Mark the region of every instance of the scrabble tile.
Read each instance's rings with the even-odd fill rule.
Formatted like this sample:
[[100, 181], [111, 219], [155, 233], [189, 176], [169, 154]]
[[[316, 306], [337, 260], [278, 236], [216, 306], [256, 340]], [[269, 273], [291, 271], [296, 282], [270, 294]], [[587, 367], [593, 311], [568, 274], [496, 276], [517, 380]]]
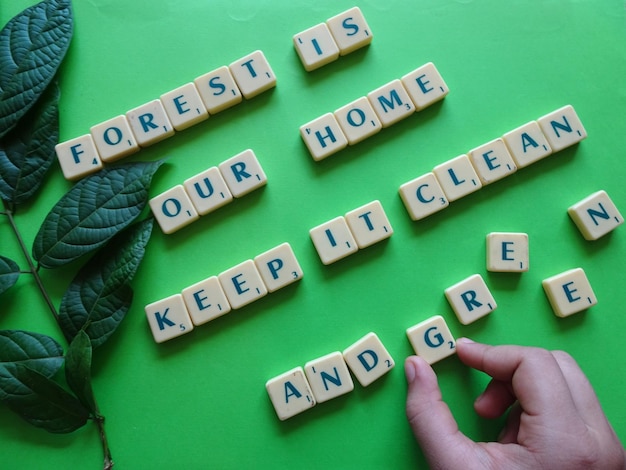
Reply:
[[219, 274], [218, 278], [230, 305], [232, 309], [237, 309], [249, 304], [267, 295], [268, 291], [259, 273], [253, 260], [248, 260]]
[[517, 167], [504, 142], [502, 139], [496, 139], [472, 150], [468, 154], [471, 162], [483, 185], [492, 183], [512, 174], [517, 171]]
[[166, 112], [160, 100], [156, 99], [133, 109], [127, 112], [126, 116], [138, 144], [142, 147], [147, 147], [174, 135], [175, 131], [170, 122]]
[[128, 121], [124, 115], [120, 115], [90, 128], [90, 132], [100, 157], [103, 162], [111, 162], [130, 155], [140, 150], [140, 148], [130, 128]]
[[605, 235], [624, 223], [624, 219], [613, 202], [605, 191], [597, 191], [589, 196], [568, 208], [568, 213], [586, 240], [596, 240]]
[[315, 247], [321, 260], [324, 265], [329, 265], [358, 251], [358, 246], [352, 234], [344, 217], [338, 217], [311, 229], [309, 233]]
[[478, 273], [444, 290], [445, 295], [452, 308], [463, 325], [467, 325], [481, 318], [490, 313], [497, 308], [496, 302], [483, 279]]
[[317, 403], [321, 403], [332, 399], [350, 392], [354, 389], [354, 385], [348, 369], [341, 352], [334, 352], [317, 359], [310, 361], [305, 364], [304, 370], [314, 396]]
[[194, 327], [187, 311], [181, 294], [176, 294], [145, 306], [145, 311], [152, 334], [156, 343], [161, 343], [192, 331]]
[[499, 232], [492, 232], [487, 235], [486, 240], [486, 266], [488, 271], [493, 272], [524, 272], [529, 270], [529, 242], [527, 233]]
[[262, 51], [258, 50], [230, 64], [230, 71], [238, 87], [245, 98], [249, 99], [276, 86], [276, 78], [270, 65]]
[[231, 202], [233, 197], [221, 173], [217, 167], [212, 167], [184, 181], [183, 185], [193, 204], [199, 215], [205, 215]]
[[416, 221], [424, 218], [449, 206], [449, 202], [434, 174], [431, 172], [414, 179], [400, 186], [399, 193], [404, 205], [412, 220]]
[[292, 417], [315, 406], [316, 402], [307, 379], [305, 378], [303, 367], [297, 367], [271, 379], [266, 382], [266, 389], [278, 417], [282, 421]]
[[243, 97], [228, 67], [224, 66], [207, 73], [194, 79], [194, 83], [201, 97], [206, 108], [210, 114], [216, 114], [222, 111], [242, 102]]
[[383, 128], [388, 127], [411, 115], [416, 111], [415, 106], [410, 98], [401, 81], [397, 79], [369, 93], [367, 97], [379, 118]]
[[587, 309], [597, 304], [597, 299], [585, 273], [582, 268], [575, 268], [553, 276], [542, 281], [542, 285], [554, 312], [559, 317], [566, 317]]
[[326, 24], [320, 23], [293, 36], [293, 42], [297, 53], [306, 71], [312, 71], [336, 60], [339, 56], [339, 49]]
[[193, 83], [188, 83], [162, 95], [160, 99], [172, 125], [177, 132], [186, 129], [207, 119], [209, 115], [198, 91]]
[[267, 177], [262, 168], [255, 154], [250, 148], [244, 151], [219, 164], [218, 168], [232, 195], [236, 198], [241, 197], [267, 184]]
[[536, 121], [532, 121], [505, 134], [502, 138], [507, 146], [518, 168], [523, 168], [535, 162], [552, 154], [552, 150], [545, 136]]
[[407, 91], [418, 112], [438, 101], [442, 100], [449, 93], [449, 89], [442, 77], [433, 63], [430, 62], [405, 75], [401, 78], [401, 82]]
[[387, 373], [395, 366], [395, 362], [376, 334], [372, 332], [370, 332], [343, 351], [343, 356], [346, 363], [362, 387], [366, 387]]
[[347, 147], [348, 142], [335, 117], [332, 113], [328, 113], [300, 127], [300, 134], [314, 160], [319, 161]]
[[433, 171], [449, 202], [452, 202], [478, 190], [482, 188], [482, 184], [478, 176], [467, 155], [462, 155], [436, 166]]
[[255, 257], [254, 261], [264, 283], [270, 293], [302, 279], [303, 272], [289, 243], [284, 243]]
[[393, 233], [393, 229], [381, 204], [377, 199], [363, 206], [349, 212], [345, 215], [345, 219], [352, 234], [357, 244], [358, 248], [365, 248], [390, 237]]
[[383, 128], [377, 115], [366, 97], [362, 97], [346, 105], [334, 112], [334, 115], [348, 141], [348, 145], [353, 145], [379, 132]]
[[556, 152], [575, 144], [586, 138], [587, 134], [583, 125], [574, 109], [571, 105], [567, 105], [538, 119], [539, 126], [546, 137], [553, 151]]
[[334, 39], [338, 46], [342, 56], [350, 53], [371, 43], [373, 36], [370, 28], [365, 19], [364, 15], [358, 7], [354, 7], [325, 21]]
[[152, 211], [164, 234], [169, 234], [175, 232], [184, 227], [197, 220], [199, 216], [187, 193], [182, 185], [178, 185], [150, 199], [149, 204]]
[[88, 174], [93, 173], [99, 170], [103, 167], [102, 161], [96, 149], [93, 138], [89, 133], [82, 136], [57, 144], [55, 147], [56, 154], [62, 171], [65, 178], [69, 180], [77, 180]]
[[231, 311], [231, 307], [219, 282], [217, 276], [212, 276], [182, 290], [182, 296], [193, 324], [197, 326], [208, 322]]
[[456, 342], [442, 316], [436, 315], [409, 328], [406, 331], [407, 336], [416, 354], [424, 359], [427, 363], [432, 364], [452, 355], [456, 353]]

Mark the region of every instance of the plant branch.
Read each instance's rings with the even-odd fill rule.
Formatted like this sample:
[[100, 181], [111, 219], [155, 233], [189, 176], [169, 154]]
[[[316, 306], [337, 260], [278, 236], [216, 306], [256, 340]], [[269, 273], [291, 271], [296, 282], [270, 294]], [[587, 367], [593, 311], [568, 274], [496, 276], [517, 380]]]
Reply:
[[100, 415], [99, 411], [96, 405], [96, 411], [94, 419], [96, 425], [98, 429], [103, 450], [104, 458], [104, 463], [103, 470], [111, 470], [114, 465], [109, 447], [104, 425], [105, 421], [105, 416]]

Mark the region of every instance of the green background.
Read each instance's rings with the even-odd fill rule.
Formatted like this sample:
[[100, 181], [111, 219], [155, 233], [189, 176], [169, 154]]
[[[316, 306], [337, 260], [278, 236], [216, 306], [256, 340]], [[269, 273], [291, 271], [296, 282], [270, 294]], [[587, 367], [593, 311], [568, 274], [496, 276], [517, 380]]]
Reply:
[[[153, 179], [152, 196], [250, 147], [254, 150], [269, 179], [267, 185], [169, 236], [156, 227], [135, 282], [135, 302], [123, 324], [107, 344], [94, 352], [94, 388], [106, 425], [116, 468], [425, 468], [424, 458], [413, 438], [404, 415], [406, 386], [402, 364], [411, 349], [404, 330], [433, 315], [443, 314], [454, 334], [496, 344], [513, 343], [570, 351], [588, 375], [621, 440], [626, 440], [623, 331], [626, 327], [623, 281], [626, 229], [622, 227], [596, 242], [586, 242], [566, 213], [568, 206], [603, 188], [624, 214], [626, 210], [625, 162], [626, 46], [624, 3], [617, 0], [475, 0], [364, 0], [359, 4], [374, 34], [372, 44], [316, 71], [305, 72], [291, 43], [293, 35], [355, 5], [347, 1], [155, 0], [76, 0], [74, 39], [61, 71], [61, 141], [87, 133], [90, 127], [155, 98], [207, 72], [261, 48], [277, 76], [277, 87], [134, 155], [126, 160], [169, 159]], [[590, 136], [579, 145], [558, 153], [458, 201], [420, 223], [411, 221], [397, 193], [399, 186], [440, 164], [566, 104], [573, 104]], [[289, 241], [304, 271], [303, 280], [162, 345], [154, 343], [142, 307], [283, 243]], [[451, 90], [444, 101], [316, 164], [299, 137], [299, 126], [429, 62], [433, 61]], [[396, 368], [376, 383], [315, 407], [285, 422], [278, 421], [264, 387], [266, 380], [324, 354], [343, 349], [370, 331], [375, 331], [396, 361]], [[69, 435], [50, 435], [23, 422], [6, 408], [0, 406], [0, 444], [3, 468], [99, 468], [102, 456], [96, 429], [91, 424]], [[396, 233], [391, 238], [329, 266], [321, 265], [307, 230], [375, 199], [380, 200]], [[496, 438], [502, 421], [488, 422], [476, 416], [471, 405], [488, 380], [452, 357], [435, 365], [443, 392], [463, 432], [480, 441]], [[0, 328], [32, 330], [63, 339], [30, 278], [24, 276], [2, 299]], [[574, 267], [583, 267], [599, 300], [596, 307], [568, 319], [556, 318], [541, 287], [541, 280]], [[444, 289], [476, 272], [483, 275], [499, 306], [490, 316], [462, 327], [443, 296]], [[522, 231], [530, 237], [530, 271], [521, 275], [485, 272], [485, 235], [492, 231]], [[42, 219], [69, 187], [56, 163], [41, 194], [16, 216], [29, 246]], [[42, 275], [57, 304], [80, 263]], [[5, 221], [0, 221], [1, 252], [25, 265]], [[2, 25], [32, 2], [5, 0], [0, 7]]]

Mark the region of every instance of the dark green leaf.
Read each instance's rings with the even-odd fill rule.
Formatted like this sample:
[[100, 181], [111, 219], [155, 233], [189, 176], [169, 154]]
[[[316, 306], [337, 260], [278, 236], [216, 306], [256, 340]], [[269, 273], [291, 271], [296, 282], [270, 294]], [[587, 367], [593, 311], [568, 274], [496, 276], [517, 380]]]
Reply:
[[14, 285], [17, 281], [19, 277], [20, 273], [20, 269], [18, 265], [12, 260], [6, 257], [0, 256], [0, 295]]
[[52, 433], [69, 433], [83, 426], [89, 418], [89, 412], [78, 399], [69, 393], [51, 379], [21, 364], [17, 364], [15, 368], [15, 378], [20, 384], [20, 388], [13, 393], [7, 395], [3, 400], [11, 409], [31, 424], [44, 429]]
[[51, 268], [64, 265], [102, 246], [116, 234], [130, 224], [141, 212], [148, 200], [148, 191], [154, 174], [162, 162], [139, 162], [121, 165], [117, 167], [106, 168], [81, 180], [59, 201], [47, 216], [39, 230], [33, 245], [33, 256], [40, 266]]
[[6, 398], [9, 394], [20, 393], [26, 393], [26, 390], [21, 390], [21, 385], [16, 376], [16, 369], [20, 366], [25, 366], [42, 374], [47, 377], [52, 377], [63, 364], [63, 351], [60, 345], [52, 338], [46, 335], [18, 330], [1, 330], [0, 335], [0, 399]]
[[55, 160], [55, 146], [58, 142], [59, 133], [58, 106], [60, 92], [57, 82], [53, 81], [37, 103], [12, 131], [5, 136], [0, 143], [0, 198], [15, 205], [21, 204], [31, 197], [40, 187], [45, 175]]
[[66, 337], [70, 340], [80, 331], [84, 329], [91, 339], [94, 348], [104, 343], [120, 324], [131, 305], [133, 294], [128, 284], [132, 280], [145, 253], [145, 248], [150, 238], [154, 222], [153, 217], [130, 227], [116, 236], [81, 269], [67, 290], [62, 300], [59, 313], [60, 322]]
[[25, 10], [13, 18], [0, 32], [0, 138], [7, 134], [37, 101], [53, 78], [67, 51], [73, 32], [73, 21], [70, 0], [46, 0]]
[[89, 338], [84, 331], [80, 331], [71, 343], [66, 355], [65, 372], [67, 382], [70, 388], [76, 395], [80, 401], [92, 414], [96, 415], [96, 407], [91, 382], [92, 345]]

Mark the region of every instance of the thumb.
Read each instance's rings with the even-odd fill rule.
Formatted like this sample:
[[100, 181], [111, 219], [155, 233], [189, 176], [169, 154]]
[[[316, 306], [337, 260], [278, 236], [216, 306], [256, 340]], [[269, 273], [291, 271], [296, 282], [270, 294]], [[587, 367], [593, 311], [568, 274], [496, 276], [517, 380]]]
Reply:
[[409, 356], [405, 362], [405, 373], [408, 385], [406, 408], [407, 417], [415, 437], [421, 447], [426, 458], [432, 468], [467, 468], [472, 462], [468, 460], [473, 452], [478, 446], [472, 441], [460, 432], [457, 424], [447, 404], [443, 402], [441, 393], [435, 373], [429, 364], [423, 359], [417, 356]]

